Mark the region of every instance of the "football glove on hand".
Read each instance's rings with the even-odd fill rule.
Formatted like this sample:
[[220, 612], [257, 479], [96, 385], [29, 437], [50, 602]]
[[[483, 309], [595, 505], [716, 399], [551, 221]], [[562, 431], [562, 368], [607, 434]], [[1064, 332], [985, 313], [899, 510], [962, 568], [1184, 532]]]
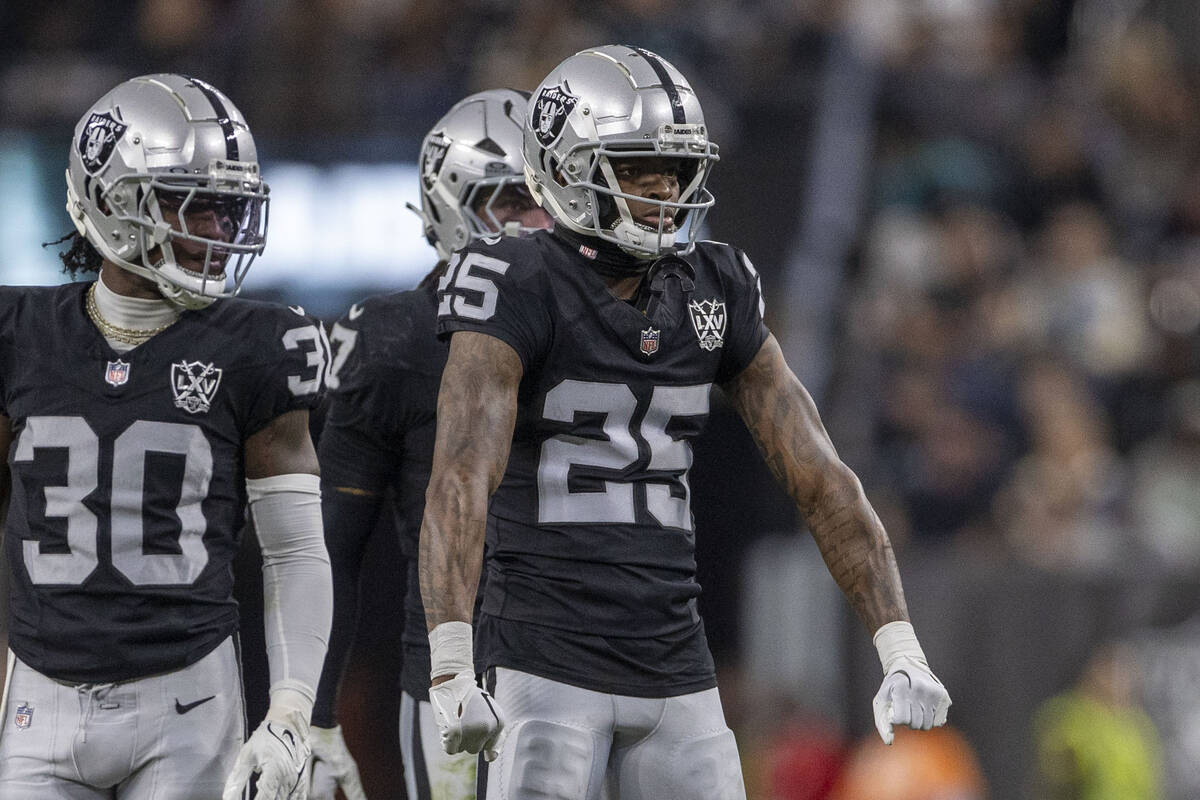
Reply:
[[259, 773], [255, 800], [306, 800], [308, 786], [303, 774], [310, 755], [310, 749], [305, 737], [299, 732], [308, 725], [288, 724], [268, 717], [254, 732], [241, 749], [225, 785], [221, 800], [241, 800], [252, 773]]
[[346, 800], [367, 800], [360, 778], [356, 762], [350, 753], [344, 740], [339, 724], [331, 728], [311, 727], [309, 743], [311, 747], [311, 781], [308, 800], [335, 800], [337, 790], [340, 786]]
[[885, 674], [882, 684], [873, 701], [875, 725], [884, 744], [891, 745], [894, 737], [893, 725], [906, 725], [914, 729], [925, 730], [945, 724], [951, 700], [946, 689], [930, 669], [909, 622], [897, 621], [880, 627], [874, 638]]
[[490, 694], [478, 686], [472, 674], [466, 671], [458, 673], [453, 679], [431, 687], [430, 700], [445, 752], [452, 755], [461, 752], [478, 753], [482, 751], [486, 760], [491, 761], [497, 757], [496, 746], [505, 723], [505, 716]]

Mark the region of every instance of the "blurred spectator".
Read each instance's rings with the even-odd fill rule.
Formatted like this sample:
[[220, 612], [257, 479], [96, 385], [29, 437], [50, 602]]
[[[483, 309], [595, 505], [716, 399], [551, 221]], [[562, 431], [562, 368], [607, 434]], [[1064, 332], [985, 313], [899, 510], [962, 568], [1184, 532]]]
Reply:
[[1193, 380], [1176, 386], [1167, 397], [1167, 425], [1165, 430], [1140, 445], [1134, 453], [1131, 500], [1133, 525], [1148, 549], [1164, 567], [1177, 572], [1193, 571], [1200, 566], [1200, 381]]
[[1018, 392], [1028, 431], [1030, 450], [1015, 466], [1011, 479], [995, 500], [994, 518], [1016, 558], [1049, 570], [1102, 572], [1114, 570], [1131, 555], [1131, 537], [1123, 523], [1122, 510], [1125, 476], [1122, 462], [1110, 444], [1105, 414], [1079, 374], [1052, 360], [1038, 360], [1026, 369]]
[[1034, 737], [1038, 760], [1036, 800], [1159, 800], [1162, 796], [1162, 763], [1161, 746], [1155, 729], [1143, 711], [1133, 705], [1133, 686], [1138, 679], [1135, 654], [1125, 644], [1109, 644], [1099, 649], [1087, 663], [1076, 687], [1047, 701], [1037, 712], [1034, 723]]

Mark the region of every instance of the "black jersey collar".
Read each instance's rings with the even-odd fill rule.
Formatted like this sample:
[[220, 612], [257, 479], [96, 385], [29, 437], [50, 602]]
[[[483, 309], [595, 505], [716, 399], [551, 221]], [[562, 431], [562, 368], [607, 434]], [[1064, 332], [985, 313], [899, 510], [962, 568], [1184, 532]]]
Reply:
[[561, 225], [555, 225], [552, 234], [575, 250], [594, 271], [605, 277], [618, 278], [625, 278], [645, 275], [652, 261], [637, 258], [622, 250], [613, 243], [577, 233]]

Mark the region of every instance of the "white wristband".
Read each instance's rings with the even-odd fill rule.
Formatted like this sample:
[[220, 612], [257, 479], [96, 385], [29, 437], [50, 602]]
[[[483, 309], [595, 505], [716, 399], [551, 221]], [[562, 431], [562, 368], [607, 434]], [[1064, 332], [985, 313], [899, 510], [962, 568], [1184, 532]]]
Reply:
[[880, 627], [872, 637], [885, 674], [889, 673], [899, 659], [907, 657], [927, 666], [927, 661], [910, 622], [904, 621], [893, 621]]
[[473, 658], [472, 629], [470, 623], [459, 621], [449, 621], [437, 625], [429, 633], [431, 664], [431, 679], [447, 675], [458, 675], [464, 672], [474, 676]]

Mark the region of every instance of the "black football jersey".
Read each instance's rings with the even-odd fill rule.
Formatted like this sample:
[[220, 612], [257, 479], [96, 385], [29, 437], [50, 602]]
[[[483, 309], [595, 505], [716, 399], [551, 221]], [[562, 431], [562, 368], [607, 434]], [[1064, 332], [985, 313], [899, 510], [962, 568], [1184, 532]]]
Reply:
[[[692, 439], [700, 433], [708, 416], [711, 385], [734, 377], [752, 361], [767, 337], [758, 277], [744, 253], [726, 245], [702, 241], [689, 255], [660, 258], [646, 274], [637, 304], [615, 299], [581, 250], [549, 232], [519, 239], [488, 240], [456, 254], [439, 288], [439, 332], [478, 331], [502, 339], [516, 351], [524, 366], [515, 431], [507, 471], [489, 507], [487, 584], [480, 627], [491, 665], [509, 666], [591, 688], [630, 694], [682, 693], [712, 685], [713, 670], [697, 608], [693, 525], [688, 484]], [[549, 646], [548, 629], [558, 644]]]
[[[328, 414], [321, 444], [322, 481], [328, 486], [361, 489], [383, 499], [400, 539], [400, 550], [410, 561], [409, 569], [415, 573], [419, 535], [435, 442], [437, 396], [449, 346], [436, 336], [436, 292], [432, 287], [369, 298], [353, 306], [329, 333], [336, 352], [330, 383]], [[413, 575], [406, 588], [403, 641], [405, 651], [400, 685], [418, 699], [426, 699], [429, 683], [429, 653], [419, 582]], [[326, 515], [326, 537], [332, 552], [343, 545], [359, 558], [374, 527], [364, 528], [347, 514]], [[354, 580], [345, 590], [357, 592], [357, 565], [346, 559], [347, 575], [335, 575], [335, 580]], [[343, 663], [346, 653], [334, 653], [332, 640], [329, 660]], [[323, 679], [320, 694], [328, 695], [334, 688]]]
[[85, 313], [86, 282], [53, 287], [0, 288], [0, 411], [10, 418], [14, 438], [8, 455], [13, 487], [5, 540], [12, 577], [10, 646], [21, 659], [43, 674], [67, 682], [114, 682], [174, 670], [198, 661], [237, 628], [238, 610], [232, 595], [232, 568], [245, 512], [243, 449], [244, 441], [286, 411], [314, 407], [322, 391], [329, 349], [322, 329], [301, 311], [238, 298], [218, 300], [205, 309], [185, 311], [176, 323], [128, 353], [114, 352]]
[[429, 480], [436, 427], [436, 404], [441, 375], [448, 353], [448, 345], [436, 337], [435, 292], [432, 287], [369, 298], [355, 305], [331, 328], [330, 337], [336, 352], [329, 391], [325, 436], [340, 429], [351, 429], [369, 437], [370, 447], [357, 446], [358, 458], [339, 459], [331, 465], [339, 477], [336, 482], [380, 493], [392, 490], [397, 529], [402, 535], [402, 552], [415, 557], [425, 492]]

